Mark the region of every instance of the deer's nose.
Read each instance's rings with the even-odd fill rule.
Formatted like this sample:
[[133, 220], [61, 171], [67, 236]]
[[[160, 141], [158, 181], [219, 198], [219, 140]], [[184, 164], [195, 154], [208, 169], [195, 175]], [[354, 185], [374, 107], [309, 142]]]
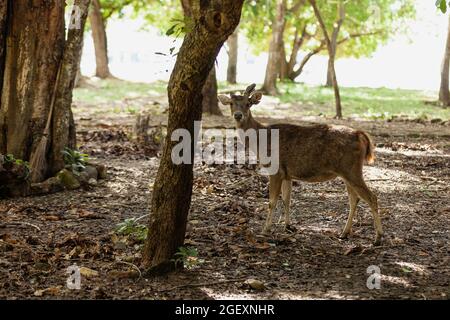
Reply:
[[238, 121], [242, 119], [243, 117], [243, 116], [242, 112], [235, 112], [234, 115], [235, 120], [239, 120]]

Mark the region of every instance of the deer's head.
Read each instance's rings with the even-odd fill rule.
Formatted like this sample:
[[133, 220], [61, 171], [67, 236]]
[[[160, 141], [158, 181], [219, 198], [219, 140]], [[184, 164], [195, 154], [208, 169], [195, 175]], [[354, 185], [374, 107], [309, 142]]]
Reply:
[[260, 103], [262, 97], [262, 93], [255, 90], [256, 85], [252, 83], [245, 91], [243, 95], [237, 95], [231, 94], [230, 97], [223, 95], [219, 95], [218, 97], [221, 103], [225, 105], [230, 105], [231, 113], [233, 117], [236, 122], [237, 127], [240, 127], [248, 121], [251, 117], [251, 112], [250, 110], [252, 106]]

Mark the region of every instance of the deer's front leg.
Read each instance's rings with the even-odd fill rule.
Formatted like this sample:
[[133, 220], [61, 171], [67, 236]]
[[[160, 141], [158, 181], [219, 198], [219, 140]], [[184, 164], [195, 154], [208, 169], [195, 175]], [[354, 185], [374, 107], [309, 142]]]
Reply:
[[270, 229], [272, 222], [274, 210], [276, 209], [278, 199], [281, 191], [282, 179], [277, 175], [273, 176], [270, 176], [269, 181], [269, 209], [264, 228], [263, 229], [263, 233], [266, 234]]

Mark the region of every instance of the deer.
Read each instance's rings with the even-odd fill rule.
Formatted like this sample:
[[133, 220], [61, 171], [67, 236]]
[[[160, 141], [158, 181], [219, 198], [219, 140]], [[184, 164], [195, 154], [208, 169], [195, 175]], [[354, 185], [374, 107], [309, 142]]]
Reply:
[[383, 230], [379, 213], [377, 196], [367, 187], [363, 177], [363, 166], [374, 162], [374, 147], [371, 137], [366, 132], [343, 126], [321, 124], [302, 126], [291, 124], [282, 124], [264, 125], [253, 118], [251, 108], [261, 102], [263, 92], [255, 91], [256, 84], [251, 84], [242, 94], [219, 95], [218, 99], [224, 105], [230, 106], [231, 112], [236, 128], [243, 130], [253, 129], [257, 131], [264, 130], [278, 129], [279, 139], [279, 168], [276, 173], [269, 175], [269, 208], [262, 233], [267, 234], [270, 230], [274, 213], [280, 196], [284, 205], [284, 216], [285, 228], [290, 228], [290, 208], [292, 184], [293, 180], [315, 183], [341, 178], [345, 183], [349, 201], [349, 212], [347, 221], [343, 230], [339, 237], [344, 240], [352, 233], [352, 225], [357, 206], [361, 198], [369, 205], [373, 217], [375, 232], [375, 238], [374, 245], [380, 245], [383, 234]]

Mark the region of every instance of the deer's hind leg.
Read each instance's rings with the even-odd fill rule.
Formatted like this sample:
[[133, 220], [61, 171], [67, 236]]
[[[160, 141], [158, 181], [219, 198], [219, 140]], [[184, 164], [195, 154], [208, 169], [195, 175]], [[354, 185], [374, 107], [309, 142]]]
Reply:
[[284, 206], [284, 211], [285, 227], [289, 229], [290, 221], [290, 206], [291, 196], [292, 184], [292, 180], [283, 180], [281, 189], [282, 199]]
[[360, 199], [357, 194], [347, 182], [346, 185], [349, 198], [349, 213], [347, 222], [340, 236], [340, 238], [347, 238], [347, 236], [351, 233], [352, 229], [352, 225], [355, 213], [356, 213], [357, 204], [358, 204]]
[[276, 208], [278, 200], [280, 195], [282, 182], [282, 178], [278, 175], [272, 175], [269, 179], [269, 209], [264, 228], [263, 229], [263, 233], [266, 234], [269, 230], [271, 226], [273, 217], [274, 211]]
[[362, 177], [362, 170], [356, 175], [352, 175], [345, 180], [361, 199], [368, 203], [369, 207], [371, 208], [371, 212], [373, 217], [376, 234], [375, 243], [376, 245], [380, 244], [383, 235], [383, 231], [381, 221], [378, 210], [378, 202], [377, 197], [374, 193], [369, 190]]

